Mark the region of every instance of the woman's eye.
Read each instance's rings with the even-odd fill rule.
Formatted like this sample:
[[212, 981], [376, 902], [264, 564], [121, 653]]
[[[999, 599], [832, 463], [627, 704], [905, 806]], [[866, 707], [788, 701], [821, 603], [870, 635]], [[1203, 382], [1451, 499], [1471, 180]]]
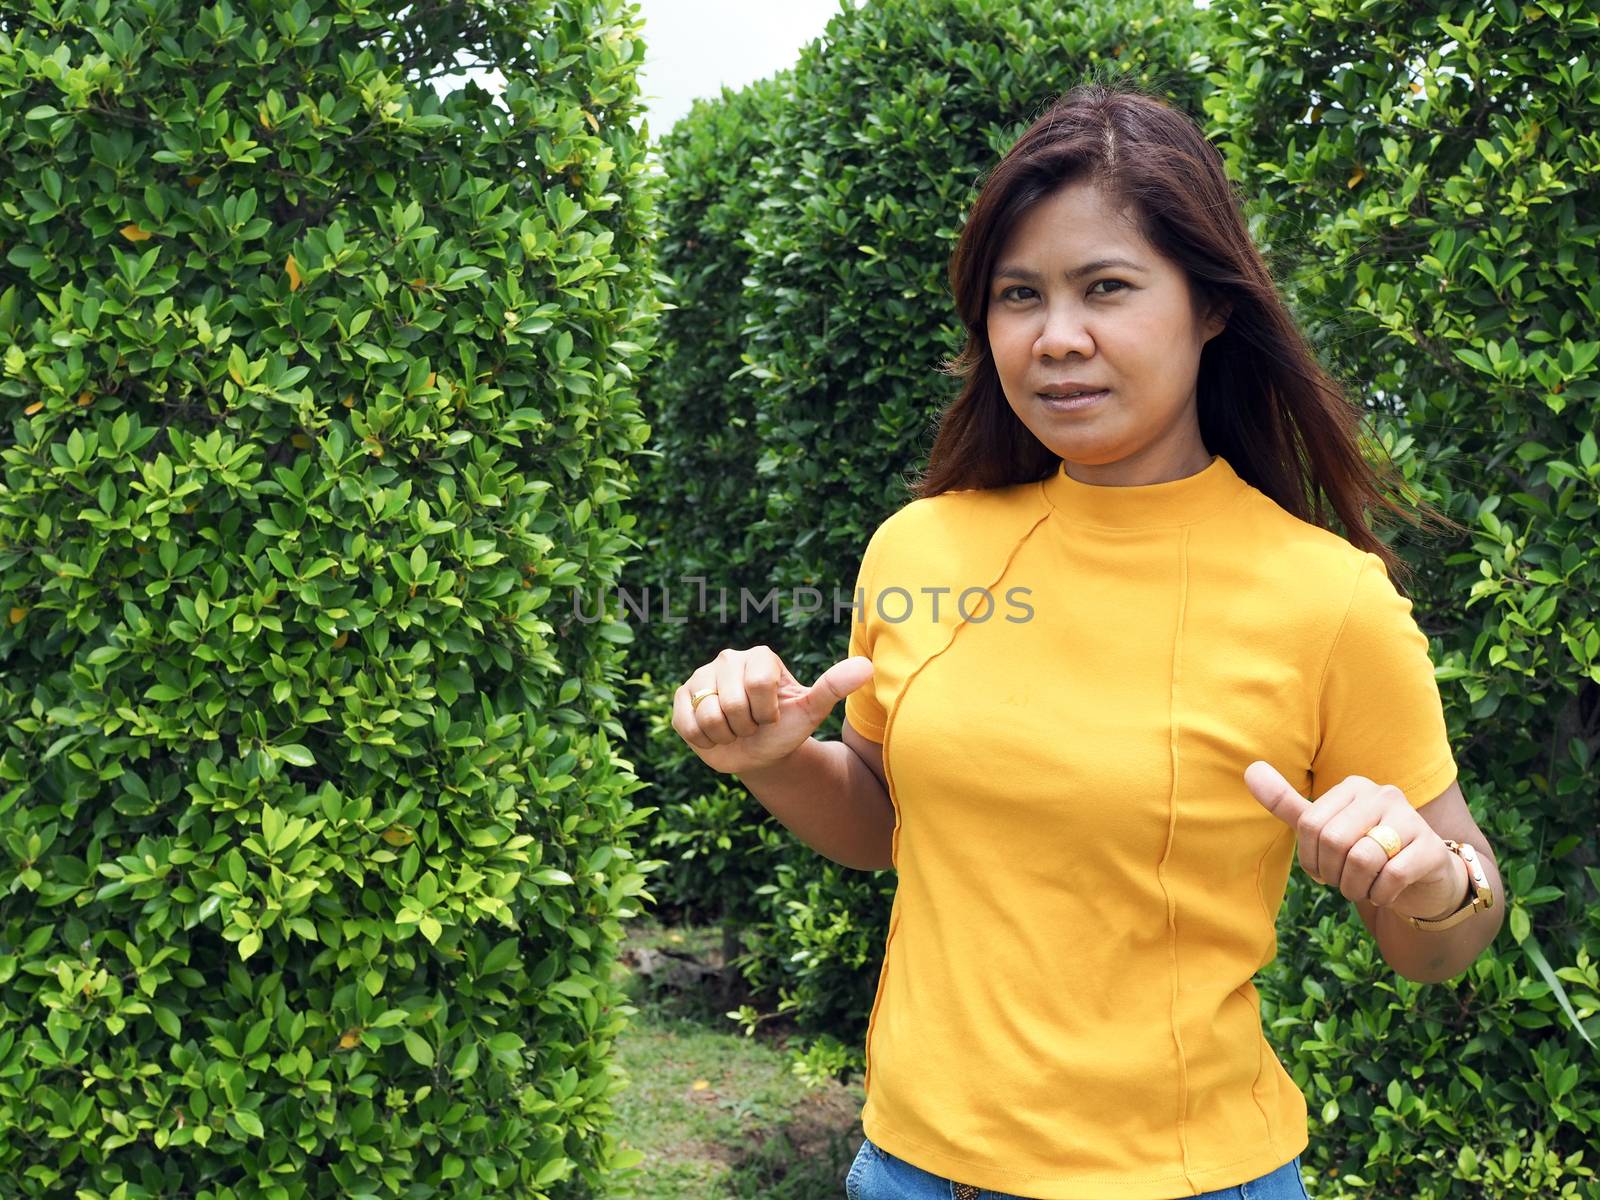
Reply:
[[[1014, 285], [1003, 290], [1000, 294], [1000, 299], [1004, 300], [1010, 297], [1013, 293], [1022, 292], [1032, 292], [1032, 289], [1024, 285]], [[1089, 289], [1092, 294], [1094, 288], [1104, 283], [1112, 283], [1117, 284], [1120, 290], [1127, 290], [1128, 286], [1124, 281], [1112, 279], [1103, 279], [1095, 282]], [[1105, 295], [1114, 294], [1111, 292], [1099, 293]]]

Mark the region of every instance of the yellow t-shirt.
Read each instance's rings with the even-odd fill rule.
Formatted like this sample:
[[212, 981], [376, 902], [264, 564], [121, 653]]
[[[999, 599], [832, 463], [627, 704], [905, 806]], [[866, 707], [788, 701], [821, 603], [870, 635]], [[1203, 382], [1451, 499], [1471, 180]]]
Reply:
[[1286, 512], [1220, 458], [1183, 480], [1132, 487], [1086, 485], [1061, 471], [1041, 482], [913, 500], [878, 526], [863, 555], [849, 652], [872, 658], [875, 678], [846, 698], [845, 716], [862, 735], [880, 742], [896, 821], [892, 844], [898, 880], [866, 1042], [864, 1131], [875, 1144], [924, 1169], [974, 1186], [1045, 1200], [1164, 1200], [1237, 1185], [1284, 1165], [1308, 1145], [1305, 1100], [1264, 1037], [1253, 975], [1276, 956], [1275, 919], [1297, 851], [1293, 832], [1250, 794], [1242, 772], [1259, 758], [1313, 799], [1352, 773], [1398, 786], [1417, 808], [1438, 796], [1457, 775], [1426, 641], [1377, 556]]

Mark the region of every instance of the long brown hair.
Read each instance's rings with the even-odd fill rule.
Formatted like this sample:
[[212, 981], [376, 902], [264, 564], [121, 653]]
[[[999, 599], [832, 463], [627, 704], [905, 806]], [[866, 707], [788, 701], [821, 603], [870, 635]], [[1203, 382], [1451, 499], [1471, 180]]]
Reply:
[[[1248, 229], [1221, 157], [1190, 116], [1129, 84], [1082, 83], [1061, 96], [1032, 123], [985, 178], [952, 254], [949, 285], [968, 337], [960, 356], [939, 365], [942, 372], [964, 378], [963, 389], [941, 414], [927, 466], [910, 490], [919, 499], [957, 489], [1001, 487], [1043, 479], [1058, 470], [1061, 461], [1017, 418], [1004, 397], [988, 343], [986, 317], [992, 270], [1007, 233], [1028, 209], [1063, 186], [1086, 180], [1131, 214], [1153, 247], [1184, 270], [1199, 313], [1215, 307], [1228, 313], [1226, 327], [1203, 346], [1197, 376], [1197, 416], [1207, 450], [1225, 457], [1240, 477], [1297, 517], [1331, 530], [1324, 501], [1336, 512], [1349, 542], [1382, 558], [1392, 580], [1411, 571], [1365, 524], [1369, 509], [1380, 509], [1418, 526], [1419, 516], [1386, 496], [1384, 486], [1405, 488], [1391, 461], [1378, 473], [1361, 454], [1361, 411], [1317, 362], [1281, 298]], [[1413, 507], [1445, 528], [1465, 532], [1460, 525], [1415, 497]]]

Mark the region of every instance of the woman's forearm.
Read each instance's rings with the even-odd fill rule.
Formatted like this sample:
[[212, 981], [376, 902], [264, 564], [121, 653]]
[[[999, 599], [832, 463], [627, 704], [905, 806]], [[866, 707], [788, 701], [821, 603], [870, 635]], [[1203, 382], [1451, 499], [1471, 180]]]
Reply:
[[741, 781], [783, 826], [822, 855], [847, 867], [864, 870], [883, 870], [891, 867], [891, 847], [895, 816], [888, 793], [864, 760], [842, 741], [820, 741], [812, 736], [781, 764], [738, 774]]

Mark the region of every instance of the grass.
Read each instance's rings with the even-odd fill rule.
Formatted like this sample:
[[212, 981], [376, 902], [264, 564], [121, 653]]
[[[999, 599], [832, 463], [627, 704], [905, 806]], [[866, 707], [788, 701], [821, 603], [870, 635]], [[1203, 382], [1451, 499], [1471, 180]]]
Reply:
[[617, 970], [632, 1003], [640, 1010], [617, 1046], [631, 1085], [616, 1098], [621, 1146], [643, 1152], [642, 1163], [613, 1177], [610, 1195], [616, 1200], [717, 1200], [760, 1197], [775, 1200], [837, 1200], [843, 1193], [843, 1179], [862, 1137], [859, 1115], [864, 1096], [860, 1082], [811, 1089], [789, 1072], [784, 1052], [792, 1032], [765, 1023], [753, 1038], [721, 1013], [734, 1006], [709, 985], [664, 978], [671, 972], [652, 966], [639, 950], [687, 952], [704, 965], [721, 968], [721, 931], [712, 927], [665, 928], [647, 915], [629, 923], [629, 934]]

